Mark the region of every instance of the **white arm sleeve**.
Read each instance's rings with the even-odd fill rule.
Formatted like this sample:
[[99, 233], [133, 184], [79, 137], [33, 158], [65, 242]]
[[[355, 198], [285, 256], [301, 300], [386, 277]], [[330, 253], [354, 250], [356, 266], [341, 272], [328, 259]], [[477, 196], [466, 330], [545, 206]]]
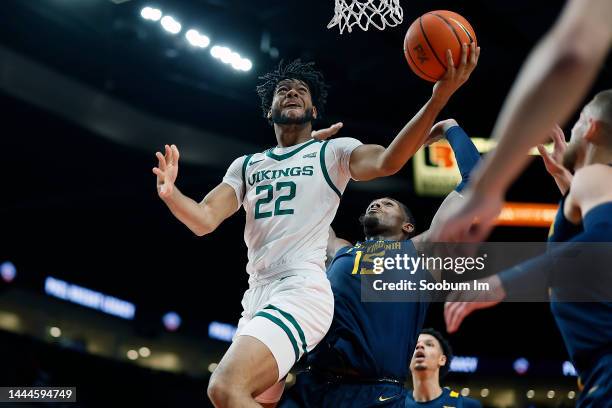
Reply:
[[227, 184], [231, 186], [235, 191], [238, 204], [238, 209], [242, 206], [244, 191], [244, 182], [242, 172], [243, 163], [247, 156], [241, 156], [233, 161], [229, 167], [222, 181]]
[[350, 157], [353, 150], [363, 144], [358, 140], [353, 138], [343, 137], [341, 138], [331, 139], [328, 144], [326, 151], [326, 163], [330, 177], [338, 189], [343, 192], [350, 179], [352, 178], [350, 172]]

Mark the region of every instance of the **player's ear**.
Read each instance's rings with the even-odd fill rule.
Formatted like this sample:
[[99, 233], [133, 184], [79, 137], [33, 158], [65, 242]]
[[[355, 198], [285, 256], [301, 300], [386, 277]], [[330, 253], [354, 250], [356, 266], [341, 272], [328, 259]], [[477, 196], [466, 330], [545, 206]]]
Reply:
[[314, 119], [317, 119], [318, 115], [318, 114], [317, 110], [315, 106], [313, 106], [312, 111], [312, 115]]
[[446, 355], [442, 354], [441, 354], [439, 359], [439, 363], [441, 367], [444, 366], [446, 366], [447, 362], [447, 358]]
[[596, 142], [599, 132], [601, 129], [601, 124], [597, 121], [592, 118], [588, 118], [588, 126], [586, 132], [585, 130], [584, 139], [587, 141], [591, 143]]
[[413, 224], [409, 223], [404, 223], [402, 227], [403, 232], [407, 234], [411, 234], [414, 230], [415, 228]]
[[270, 119], [272, 118], [272, 113], [271, 108], [267, 113], [267, 118]]

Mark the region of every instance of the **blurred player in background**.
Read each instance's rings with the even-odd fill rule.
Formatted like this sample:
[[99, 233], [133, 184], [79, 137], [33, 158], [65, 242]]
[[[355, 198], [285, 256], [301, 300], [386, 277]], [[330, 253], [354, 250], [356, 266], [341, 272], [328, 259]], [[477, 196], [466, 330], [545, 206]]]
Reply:
[[[609, 246], [604, 247], [604, 258], [585, 259], [599, 254], [595, 245], [590, 252], [587, 243], [612, 243], [612, 89], [597, 94], [585, 107], [572, 130], [571, 141], [566, 148], [557, 128], [555, 142], [557, 152], [564, 151], [563, 162], [559, 162], [559, 155], [544, 156], [547, 166], [564, 195], [550, 233], [549, 242], [568, 242], [567, 246], [556, 244], [549, 254], [525, 262], [515, 267], [485, 279], [491, 286], [485, 302], [470, 292], [455, 292], [450, 295], [445, 308], [445, 316], [448, 332], [455, 332], [465, 317], [475, 310], [492, 306], [507, 297], [511, 299], [518, 294], [545, 292], [550, 285], [551, 309], [584, 388], [577, 402], [577, 407], [599, 407], [610, 406], [612, 399], [612, 274], [609, 269], [612, 252]], [[588, 255], [579, 262], [579, 271], [573, 270], [573, 264], [566, 268], [563, 256], [575, 257], [576, 249]], [[573, 178], [567, 175], [574, 171]], [[569, 282], [563, 275], [570, 276]]]
[[502, 206], [505, 194], [510, 185], [527, 163], [529, 149], [542, 142], [555, 123], [564, 123], [584, 97], [595, 78], [609, 50], [612, 40], [612, 0], [569, 0], [555, 25], [537, 45], [527, 60], [514, 84], [497, 121], [492, 136], [499, 141], [498, 146], [483, 160], [483, 164], [476, 171], [470, 186], [466, 189], [465, 200], [453, 211], [445, 214], [444, 219], [432, 232], [434, 239], [441, 242], [452, 241], [481, 241], [487, 237]]
[[410, 369], [412, 377], [413, 390], [409, 391], [407, 395], [405, 408], [437, 408], [444, 407], [467, 408], [482, 408], [480, 402], [472, 398], [464, 397], [457, 392], [440, 386], [442, 380], [449, 371], [452, 358], [452, 350], [447, 340], [437, 331], [430, 328], [421, 330], [410, 365]]

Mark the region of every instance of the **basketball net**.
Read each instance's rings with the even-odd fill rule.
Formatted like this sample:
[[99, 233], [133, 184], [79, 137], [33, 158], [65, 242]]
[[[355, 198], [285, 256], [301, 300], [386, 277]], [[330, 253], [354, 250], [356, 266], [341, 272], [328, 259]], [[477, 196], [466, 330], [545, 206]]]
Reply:
[[358, 25], [362, 30], [367, 31], [370, 25], [371, 25], [382, 31], [387, 26], [392, 27], [401, 24], [403, 20], [403, 11], [399, 4], [399, 0], [335, 0], [335, 14], [333, 18], [327, 26], [328, 29], [338, 25], [341, 35], [345, 29], [350, 33], [354, 25]]

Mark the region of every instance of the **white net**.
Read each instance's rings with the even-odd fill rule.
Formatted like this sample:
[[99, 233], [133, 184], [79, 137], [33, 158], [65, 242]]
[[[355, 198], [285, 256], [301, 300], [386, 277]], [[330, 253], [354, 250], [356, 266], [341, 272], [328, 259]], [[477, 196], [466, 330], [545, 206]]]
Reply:
[[345, 29], [350, 33], [354, 25], [358, 25], [362, 30], [367, 31], [370, 25], [371, 25], [382, 31], [387, 26], [392, 27], [401, 24], [403, 20], [403, 11], [399, 3], [400, 0], [335, 0], [335, 14], [333, 18], [327, 26], [327, 28], [331, 28], [337, 25], [341, 35]]

